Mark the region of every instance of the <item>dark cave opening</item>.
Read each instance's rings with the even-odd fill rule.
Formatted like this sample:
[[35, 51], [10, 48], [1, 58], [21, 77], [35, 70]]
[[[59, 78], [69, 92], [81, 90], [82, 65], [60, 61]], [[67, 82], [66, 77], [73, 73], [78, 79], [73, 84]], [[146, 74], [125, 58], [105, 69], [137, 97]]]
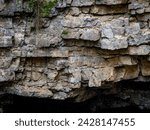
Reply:
[[[65, 100], [65, 101], [58, 100], [54, 100], [42, 98], [26, 97], [14, 95], [11, 95], [13, 102], [12, 104], [7, 104], [3, 106], [3, 112], [6, 113], [83, 113], [100, 112], [106, 113], [119, 112], [146, 112], [148, 111], [137, 109], [139, 108], [135, 106], [131, 106], [119, 108], [115, 108], [107, 109], [109, 108], [101, 109], [93, 111], [92, 108], [91, 103], [92, 105], [92, 100], [95, 100], [95, 98], [89, 100], [84, 102], [79, 103], [75, 103], [70, 101]], [[8, 95], [6, 96], [11, 96], [9, 95]]]
[[54, 100], [46, 98], [26, 97], [15, 95], [6, 94], [0, 99], [5, 101], [5, 103], [3, 103], [3, 112], [6, 113], [89, 113], [93, 112], [100, 113], [139, 113], [150, 112], [150, 82], [139, 82], [127, 81], [123, 81], [118, 83], [115, 89], [116, 89], [116, 93], [112, 94], [108, 94], [105, 90], [97, 90], [97, 96], [94, 97], [86, 101], [78, 103], [71, 99], [65, 100]]

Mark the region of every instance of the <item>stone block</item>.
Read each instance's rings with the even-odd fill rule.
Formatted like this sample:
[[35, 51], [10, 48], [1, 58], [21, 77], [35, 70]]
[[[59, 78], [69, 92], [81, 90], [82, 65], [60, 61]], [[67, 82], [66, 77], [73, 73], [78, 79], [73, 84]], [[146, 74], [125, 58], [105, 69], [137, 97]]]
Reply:
[[126, 5], [111, 6], [106, 6], [102, 5], [100, 6], [96, 6], [92, 7], [91, 12], [92, 14], [99, 15], [115, 14], [126, 13], [128, 10]]
[[150, 76], [150, 62], [145, 60], [142, 60], [141, 62], [142, 66], [141, 67], [141, 71], [143, 76]]
[[12, 18], [0, 18], [0, 27], [7, 29], [12, 29], [13, 25], [12, 20]]
[[36, 81], [40, 79], [42, 75], [40, 74], [42, 73], [36, 72], [32, 72], [32, 80]]
[[62, 34], [62, 38], [65, 39], [79, 39], [80, 38], [80, 34], [79, 29], [66, 29], [64, 30], [63, 30]]
[[139, 66], [125, 66], [125, 73], [123, 79], [127, 80], [134, 79], [138, 77], [140, 72]]
[[63, 31], [62, 34], [62, 38], [65, 39], [75, 39], [80, 40], [78, 39], [83, 40], [94, 41], [98, 41], [100, 38], [100, 34], [98, 30], [96, 29], [67, 29]]
[[105, 68], [94, 69], [92, 70], [92, 74], [90, 78], [89, 76], [89, 87], [101, 87], [103, 81], [104, 82], [108, 82], [113, 81], [114, 77], [114, 68], [112, 67], [103, 67]]
[[115, 37], [111, 39], [103, 38], [100, 42], [100, 47], [103, 49], [109, 50], [113, 50], [124, 49], [128, 47], [128, 45], [127, 38], [125, 37]]
[[0, 3], [0, 11], [1, 13], [2, 9], [3, 11], [6, 6], [5, 2], [3, 1], [5, 0], [1, 0]]
[[150, 52], [150, 46], [148, 45], [140, 45], [142, 46], [133, 47], [129, 47], [128, 50], [128, 54], [133, 55], [148, 55]]
[[138, 77], [139, 76], [139, 72], [140, 72], [139, 66], [133, 65], [135, 66], [130, 66], [116, 67], [115, 70], [115, 80], [113, 81], [119, 82], [117, 81], [125, 80], [134, 79]]
[[130, 34], [134, 35], [140, 33], [141, 29], [140, 28], [140, 24], [138, 23], [131, 23], [129, 24], [131, 25], [126, 27], [126, 31], [127, 35], [132, 35]]
[[87, 1], [83, 0], [73, 0], [71, 6], [80, 6], [78, 7], [83, 6], [90, 6], [94, 4], [95, 0], [85, 0]]
[[102, 5], [100, 4], [105, 5], [116, 5], [123, 4], [127, 4], [128, 0], [96, 0], [96, 4], [98, 5]]
[[145, 8], [145, 12], [150, 12], [150, 7], [146, 7], [148, 8]]
[[15, 79], [15, 73], [12, 71], [8, 69], [0, 69], [0, 82], [4, 82], [8, 81], [6, 82], [10, 81], [14, 81]]
[[70, 79], [69, 77], [69, 82], [73, 84], [77, 84], [81, 82], [81, 70], [79, 69], [71, 68], [68, 70], [71, 75]]
[[138, 46], [144, 44], [149, 44], [150, 42], [150, 34], [148, 30], [147, 32], [145, 31], [143, 32], [139, 33], [141, 34], [133, 35], [129, 35], [128, 40], [128, 44], [133, 46], [134, 45]]
[[98, 41], [100, 38], [100, 31], [96, 29], [83, 29], [82, 31], [81, 29], [80, 39], [83, 40], [94, 41]]
[[99, 21], [100, 23], [100, 19], [96, 18], [97, 17], [92, 17], [88, 15], [81, 15], [77, 17], [73, 16], [69, 16], [67, 15], [64, 20], [65, 21], [62, 21], [64, 27], [72, 28], [76, 29], [74, 28], [82, 28], [91, 27], [92, 28], [98, 24]]
[[80, 13], [80, 9], [76, 7], [72, 7], [74, 8], [71, 8], [70, 13], [72, 16], [78, 16]]
[[0, 60], [0, 68], [2, 68], [6, 69], [10, 67], [12, 59], [12, 57], [3, 57], [5, 56], [2, 57], [1, 55]]
[[[60, 43], [62, 39], [59, 37], [55, 36], [51, 36], [47, 35], [48, 36], [41, 36], [37, 37], [37, 47], [41, 48], [42, 47], [47, 47], [56, 46]], [[30, 42], [30, 44], [31, 44], [31, 43]]]
[[4, 37], [0, 37], [0, 47], [12, 47], [13, 46], [12, 37], [10, 36], [2, 36]]

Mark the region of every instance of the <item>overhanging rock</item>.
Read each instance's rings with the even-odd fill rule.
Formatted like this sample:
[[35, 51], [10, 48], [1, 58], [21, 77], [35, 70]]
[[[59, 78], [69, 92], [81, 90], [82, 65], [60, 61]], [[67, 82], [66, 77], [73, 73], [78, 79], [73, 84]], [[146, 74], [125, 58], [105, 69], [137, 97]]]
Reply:
[[23, 96], [38, 97], [44, 97], [54, 99], [59, 99], [64, 100], [70, 98], [75, 98], [79, 95], [85, 95], [77, 101], [82, 101], [95, 96], [95, 93], [91, 94], [93, 89], [109, 89], [116, 86], [114, 84], [123, 80], [133, 80], [150, 81], [150, 23], [150, 4], [148, 0], [139, 1], [139, 0], [113, 0], [60, 0], [56, 6], [50, 12], [49, 16], [40, 18], [40, 29], [36, 31], [36, 19], [33, 15], [33, 10], [28, 7], [27, 0], [22, 0], [17, 3], [17, 0], [7, 1], [0, 0], [0, 90], [4, 92]]

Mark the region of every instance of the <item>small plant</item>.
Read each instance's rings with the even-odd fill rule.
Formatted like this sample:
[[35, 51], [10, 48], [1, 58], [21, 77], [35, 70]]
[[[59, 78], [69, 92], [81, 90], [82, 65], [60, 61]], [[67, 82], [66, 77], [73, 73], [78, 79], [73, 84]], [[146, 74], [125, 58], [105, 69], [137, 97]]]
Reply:
[[36, 29], [38, 32], [40, 24], [42, 16], [43, 17], [48, 17], [52, 8], [57, 4], [58, 0], [27, 0], [28, 2], [29, 7], [32, 11], [33, 9], [33, 13], [35, 17], [35, 21], [36, 21], [35, 23]]
[[66, 30], [65, 30], [61, 33], [64, 35], [68, 35], [69, 32]]
[[[36, 42], [38, 45], [38, 36], [39, 30], [41, 26], [40, 27], [41, 23], [39, 22], [43, 21], [40, 19], [43, 17], [48, 17], [52, 8], [57, 4], [58, 0], [27, 0], [29, 8], [32, 10], [33, 10], [34, 18], [35, 18], [35, 22], [36, 38]], [[18, 0], [18, 2], [20, 1], [24, 1], [22, 0]]]
[[28, 4], [29, 2], [29, 7], [35, 11], [39, 10], [40, 15], [46, 17], [44, 16], [48, 16], [52, 8], [57, 4], [57, 0], [29, 0]]

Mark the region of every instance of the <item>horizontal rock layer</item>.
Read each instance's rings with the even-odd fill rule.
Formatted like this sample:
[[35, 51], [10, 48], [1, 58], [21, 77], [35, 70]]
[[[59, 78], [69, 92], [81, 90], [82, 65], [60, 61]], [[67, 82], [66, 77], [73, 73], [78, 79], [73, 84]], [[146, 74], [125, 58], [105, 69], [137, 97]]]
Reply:
[[69, 0], [60, 0], [56, 6], [50, 12], [49, 16], [40, 18], [40, 28], [37, 33], [36, 26], [36, 19], [33, 15], [33, 9], [29, 8], [27, 1], [21, 1], [17, 2], [17, 0], [7, 1], [0, 0], [0, 90], [4, 92], [9, 93], [26, 96], [47, 97], [54, 99], [62, 99], [78, 97], [79, 101], [85, 100], [94, 96], [94, 93], [89, 93], [88, 90], [93, 88], [102, 89], [108, 89], [113, 86], [114, 83], [124, 80], [136, 80], [145, 81], [149, 80], [150, 74], [150, 4], [149, 0]]

